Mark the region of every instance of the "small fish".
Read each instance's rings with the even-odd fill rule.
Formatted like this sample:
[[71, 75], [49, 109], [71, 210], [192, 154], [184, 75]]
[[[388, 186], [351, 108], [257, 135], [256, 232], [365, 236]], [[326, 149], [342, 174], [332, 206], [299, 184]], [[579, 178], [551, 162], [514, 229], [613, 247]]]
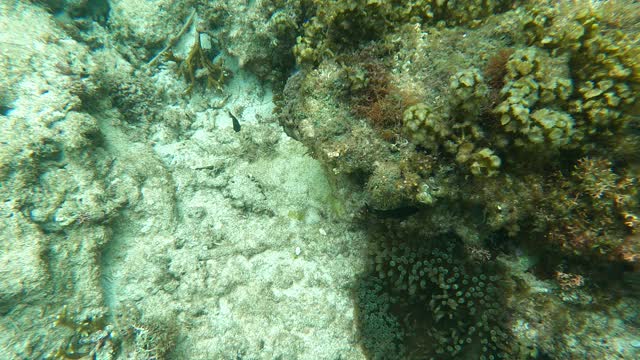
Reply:
[[372, 207], [365, 203], [365, 211], [379, 218], [393, 218], [398, 219], [407, 218], [415, 213], [419, 212], [419, 208], [409, 206], [392, 209], [384, 210], [376, 209]]
[[233, 126], [233, 128], [235, 132], [239, 132], [241, 130], [241, 126], [236, 116], [235, 117], [229, 109], [228, 112], [228, 113], [232, 120]]

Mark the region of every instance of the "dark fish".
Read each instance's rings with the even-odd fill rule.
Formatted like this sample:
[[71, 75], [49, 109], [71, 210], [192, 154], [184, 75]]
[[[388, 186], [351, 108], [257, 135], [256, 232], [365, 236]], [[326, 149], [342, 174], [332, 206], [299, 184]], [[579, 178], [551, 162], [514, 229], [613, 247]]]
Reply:
[[233, 128], [235, 132], [239, 132], [241, 130], [241, 126], [237, 118], [228, 110], [228, 113], [232, 120], [233, 126]]
[[399, 219], [406, 218], [418, 212], [419, 208], [409, 206], [392, 209], [384, 210], [376, 209], [372, 207], [365, 203], [365, 208], [367, 212], [379, 218], [392, 218]]

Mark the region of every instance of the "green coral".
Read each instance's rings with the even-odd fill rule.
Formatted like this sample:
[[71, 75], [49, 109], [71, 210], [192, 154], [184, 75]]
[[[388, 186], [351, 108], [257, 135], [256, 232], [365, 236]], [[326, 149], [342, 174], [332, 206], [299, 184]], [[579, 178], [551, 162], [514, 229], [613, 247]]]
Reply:
[[456, 73], [450, 78], [451, 100], [451, 104], [464, 116], [478, 116], [487, 105], [487, 99], [489, 94], [489, 90], [480, 71], [476, 68], [470, 68]]
[[408, 108], [404, 111], [403, 120], [404, 130], [411, 141], [417, 144], [430, 148], [435, 148], [444, 139], [450, 134], [450, 130], [446, 121], [446, 117], [440, 112], [435, 110], [423, 103], [419, 103]]
[[356, 93], [365, 90], [369, 86], [370, 80], [367, 75], [367, 71], [363, 68], [358, 66], [348, 66], [344, 64], [341, 64], [342, 68], [346, 75], [346, 80], [349, 85], [349, 89], [351, 93]]
[[[390, 296], [395, 305], [393, 309], [411, 309], [404, 322], [414, 324], [414, 329], [404, 329], [404, 342], [421, 344], [416, 354], [427, 358], [431, 356], [453, 358], [463, 357], [476, 358], [507, 358], [511, 351], [508, 345], [510, 338], [509, 331], [503, 327], [502, 297], [507, 289], [498, 274], [498, 269], [487, 263], [472, 261], [467, 255], [456, 238], [449, 235], [430, 240], [425, 239], [413, 243], [415, 234], [406, 238], [392, 237], [386, 239], [384, 245], [376, 249], [371, 259], [372, 283], [376, 285], [376, 292], [381, 293], [379, 302]], [[378, 312], [379, 306], [372, 309]], [[368, 310], [361, 307], [361, 311]]]
[[356, 294], [356, 301], [358, 309], [358, 314], [357, 318], [360, 324], [363, 346], [373, 359], [381, 360], [386, 359], [394, 359], [404, 354], [404, 349], [402, 345], [404, 334], [399, 322], [390, 312], [394, 300], [390, 294], [384, 291], [384, 282], [374, 277], [368, 277], [360, 281]]
[[329, 1], [313, 0], [316, 10], [315, 15], [304, 26], [304, 34], [298, 37], [297, 42], [294, 48], [294, 53], [299, 64], [310, 63], [316, 65], [323, 59], [334, 57], [337, 51], [363, 41], [379, 39], [398, 24], [409, 23], [434, 23], [440, 21], [447, 24], [458, 25], [464, 24], [475, 25], [487, 16], [507, 10], [514, 1], [504, 0], [415, 0], [408, 1], [394, 0], [333, 0]]
[[533, 46], [513, 53], [506, 65], [507, 72], [505, 85], [501, 90], [502, 102], [493, 110], [500, 119], [500, 123], [507, 132], [516, 133], [522, 135], [522, 141], [536, 144], [547, 143], [554, 146], [568, 145], [572, 137], [574, 121], [568, 113], [549, 107], [562, 107], [572, 94], [572, 83], [568, 76], [568, 70], [562, 59], [555, 59], [547, 55]]
[[487, 148], [484, 148], [471, 155], [471, 162], [470, 169], [472, 173], [477, 176], [492, 176], [496, 175], [499, 168], [501, 164], [501, 160], [492, 150]]
[[577, 93], [571, 99], [567, 109], [576, 120], [577, 127], [588, 137], [582, 147], [585, 152], [595, 149], [591, 141], [609, 141], [604, 138], [625, 138], [630, 127], [636, 127], [633, 115], [640, 111], [637, 104], [637, 94], [640, 89], [640, 50], [636, 33], [620, 31], [601, 21], [603, 17], [607, 16], [606, 7], [582, 6], [576, 5], [567, 9], [556, 6], [548, 6], [544, 3], [531, 9], [530, 16], [525, 22], [525, 29], [531, 41], [538, 46], [548, 49], [555, 53], [564, 53], [568, 56]]
[[536, 110], [530, 115], [533, 122], [533, 126], [536, 131], [529, 134], [529, 139], [535, 143], [541, 143], [546, 139], [552, 146], [560, 146], [569, 144], [573, 130], [574, 121], [570, 115], [564, 112], [559, 111], [546, 108]]

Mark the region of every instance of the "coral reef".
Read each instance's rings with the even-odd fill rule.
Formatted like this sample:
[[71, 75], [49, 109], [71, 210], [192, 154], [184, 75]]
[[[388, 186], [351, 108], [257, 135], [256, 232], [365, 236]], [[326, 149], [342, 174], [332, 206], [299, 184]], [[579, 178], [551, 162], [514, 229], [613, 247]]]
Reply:
[[[386, 179], [395, 184], [410, 183], [412, 190], [396, 186], [403, 202], [386, 189], [385, 196], [395, 204], [427, 203], [423, 185], [428, 179], [413, 168], [409, 159], [414, 151], [426, 151], [445, 161], [454, 160], [456, 173], [468, 173], [479, 178], [470, 183], [453, 179], [454, 188], [440, 192], [451, 201], [478, 187], [492, 187], [494, 183], [526, 183], [539, 180], [538, 175], [559, 179], [556, 174], [567, 174], [582, 158], [603, 157], [610, 160], [617, 176], [623, 175], [632, 184], [635, 180], [635, 166], [630, 174], [615, 164], [632, 161], [632, 149], [636, 149], [637, 108], [633, 94], [638, 88], [638, 52], [629, 34], [597, 25], [600, 9], [593, 7], [574, 12], [568, 22], [553, 21], [554, 16], [570, 11], [569, 5], [553, 6], [536, 2], [481, 22], [474, 22], [474, 29], [463, 35], [480, 45], [461, 50], [466, 55], [455, 63], [438, 64], [433, 76], [449, 73], [449, 82], [426, 82], [432, 78], [408, 80], [414, 74], [400, 61], [408, 50], [390, 42], [389, 37], [404, 38], [406, 43], [419, 43], [426, 51], [412, 53], [412, 61], [417, 64], [426, 63], [422, 56], [438, 57], [440, 49], [436, 44], [444, 43], [461, 34], [455, 29], [434, 30], [430, 21], [422, 21], [423, 31], [430, 31], [428, 39], [414, 32], [415, 27], [381, 28], [369, 50], [349, 50], [349, 46], [330, 47], [329, 57], [311, 56], [320, 67], [304, 74], [304, 86], [320, 90], [335, 94], [334, 102], [315, 102], [302, 90], [304, 96], [294, 111], [306, 114], [302, 123], [285, 114], [282, 122], [289, 133], [306, 131], [298, 136], [319, 154], [327, 154], [331, 169], [348, 169], [347, 173], [362, 173], [373, 204]], [[308, 29], [327, 22], [328, 33], [313, 43], [321, 44], [313, 49], [325, 49], [324, 43], [339, 44], [341, 19], [346, 18], [360, 29], [371, 29], [378, 16], [403, 23], [406, 19], [381, 16], [392, 7], [386, 2], [364, 5], [356, 2], [352, 4], [331, 5], [309, 24], [302, 42], [320, 36]], [[513, 37], [508, 47], [498, 39], [486, 36], [498, 24], [518, 24], [525, 37]], [[358, 153], [355, 127], [361, 127], [358, 118], [367, 119], [373, 132], [358, 130], [358, 134], [369, 134], [367, 155], [360, 157], [349, 155]], [[477, 56], [470, 53], [481, 46], [498, 51], [497, 56], [485, 58], [487, 81], [479, 68], [470, 65]], [[552, 207], [564, 196], [524, 195], [505, 202], [530, 202]], [[488, 210], [499, 206], [491, 194], [485, 197], [473, 201]], [[317, 123], [307, 109], [337, 114]], [[400, 172], [373, 164], [400, 163], [405, 160], [408, 165]], [[540, 219], [534, 214], [535, 221], [545, 222], [548, 228], [564, 222], [560, 216], [554, 221]], [[382, 48], [394, 54], [373, 60], [371, 53], [384, 54]], [[339, 69], [332, 56], [338, 61], [348, 59], [350, 66]], [[341, 104], [339, 95], [346, 91], [352, 99]], [[355, 108], [354, 116], [342, 112], [345, 105]], [[405, 79], [417, 85], [408, 91], [402, 84]], [[399, 112], [403, 114], [401, 131], [395, 126]], [[623, 212], [633, 214], [637, 205], [630, 203]], [[440, 12], [442, 18], [456, 18], [455, 12], [450, 13]], [[612, 215], [619, 218], [605, 221], [622, 224], [624, 216]], [[378, 139], [392, 142], [379, 149]], [[333, 132], [334, 136], [318, 142], [328, 131]], [[426, 92], [419, 90], [421, 85], [433, 89]], [[345, 73], [346, 81], [340, 81], [339, 75]], [[544, 182], [543, 186], [561, 186]], [[618, 244], [625, 237], [618, 234]], [[536, 157], [525, 160], [533, 152]], [[634, 198], [633, 194], [619, 195]]]
[[394, 356], [405, 356], [402, 344], [404, 336], [402, 328], [398, 320], [389, 312], [394, 302], [391, 295], [384, 291], [385, 287], [384, 282], [374, 277], [371, 278], [361, 280], [357, 291], [356, 300], [359, 311], [358, 321], [360, 322], [362, 343], [365, 349], [370, 353], [370, 357], [376, 359], [390, 359]]
[[[450, 6], [449, 2], [350, 2], [329, 2], [306, 24], [294, 50], [302, 71], [288, 81], [280, 122], [287, 133], [304, 143], [338, 181], [353, 192], [350, 200], [363, 206], [367, 223], [391, 225], [370, 238], [376, 270], [363, 279], [364, 288], [385, 298], [402, 291], [401, 303], [424, 290], [411, 272], [417, 260], [422, 265], [440, 256], [438, 251], [451, 252], [459, 270], [474, 263], [472, 254], [486, 254], [487, 264], [496, 264], [496, 254], [520, 251], [547, 259], [534, 267], [540, 279], [527, 278], [522, 282], [553, 281], [567, 292], [575, 283], [595, 304], [607, 302], [596, 290], [610, 274], [625, 278], [638, 267], [637, 215], [640, 207], [637, 189], [640, 109], [635, 100], [640, 87], [640, 57], [636, 25], [618, 24], [606, 13], [608, 5], [583, 1], [577, 3], [534, 1], [517, 4], [484, 2], [483, 11], [472, 1]], [[387, 346], [408, 352], [484, 355], [479, 346], [457, 347], [451, 336], [441, 341], [436, 330], [431, 330], [432, 348], [418, 348], [411, 339], [412, 329], [399, 319], [414, 316], [415, 308], [407, 304], [403, 313], [395, 302], [388, 314], [380, 315], [383, 303], [368, 304], [363, 300], [361, 310], [370, 309], [372, 319], [388, 328], [402, 326], [403, 340], [381, 335], [368, 327], [365, 314], [361, 318], [363, 329]], [[542, 339], [537, 344], [508, 347], [496, 346], [507, 359], [531, 353], [564, 353]], [[516, 288], [496, 286], [494, 294], [518, 311], [516, 301], [523, 294]], [[516, 270], [512, 263], [482, 268], [485, 275], [508, 279]], [[506, 338], [523, 336], [507, 322], [500, 332]], [[393, 223], [420, 236], [398, 236], [391, 229]], [[615, 294], [627, 293], [622, 281], [607, 284]], [[464, 313], [456, 323], [465, 324], [470, 314]], [[444, 235], [453, 233], [458, 240], [443, 240]], [[383, 351], [367, 344], [372, 355]], [[455, 314], [461, 307], [448, 308], [447, 314]], [[402, 255], [407, 262], [394, 270]], [[424, 311], [436, 317], [435, 307]], [[622, 353], [633, 354], [632, 347]]]
[[635, 1], [467, 0], [225, 0], [209, 2], [190, 0], [56, 0], [0, 3], [0, 122], [0, 348], [7, 359], [267, 358], [272, 359], [501, 359], [640, 358], [638, 302], [640, 291], [640, 100], [640, 11]]
[[388, 0], [379, 0], [375, 1], [359, 0], [340, 1], [334, 0], [326, 2], [317, 0], [312, 3], [318, 10], [304, 26], [304, 34], [298, 38], [294, 50], [298, 64], [316, 64], [326, 57], [331, 57], [337, 52], [365, 41], [378, 39], [388, 32], [393, 30], [394, 25], [406, 23], [447, 24], [462, 24], [471, 25], [492, 14], [501, 12], [507, 9], [512, 1], [502, 0], [435, 1], [431, 0], [404, 1]]
[[[416, 234], [406, 233], [399, 229], [376, 229], [377, 233], [387, 235], [375, 243], [384, 244], [375, 250], [371, 262], [372, 275], [370, 280], [365, 280], [365, 284], [371, 283], [368, 295], [380, 294], [375, 302], [360, 301], [360, 310], [373, 318], [364, 319], [382, 321], [385, 327], [394, 327], [396, 323], [402, 323], [402, 331], [394, 331], [395, 338], [387, 339], [381, 344], [402, 344], [401, 348], [411, 352], [409, 356], [459, 358], [470, 356], [481, 358], [513, 358], [515, 352], [511, 350], [514, 345], [508, 329], [504, 328], [506, 314], [502, 310], [507, 284], [501, 280], [497, 270], [491, 268], [494, 264], [486, 259], [472, 260], [455, 235], [443, 234], [427, 244], [423, 243], [424, 239], [415, 238]], [[365, 341], [365, 348], [376, 353], [380, 352], [379, 343], [368, 345]], [[372, 358], [392, 358], [393, 351]], [[377, 338], [383, 331], [393, 331], [393, 328], [377, 329]], [[369, 329], [369, 323], [363, 329]], [[379, 235], [371, 235], [374, 239]]]

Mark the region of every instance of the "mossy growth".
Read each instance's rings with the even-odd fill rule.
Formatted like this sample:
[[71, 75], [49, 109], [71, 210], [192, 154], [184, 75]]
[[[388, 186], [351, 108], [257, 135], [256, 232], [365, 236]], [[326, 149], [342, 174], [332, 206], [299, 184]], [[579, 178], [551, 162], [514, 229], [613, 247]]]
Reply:
[[366, 119], [371, 126], [380, 133], [385, 140], [392, 143], [399, 139], [401, 130], [403, 111], [409, 106], [414, 104], [417, 100], [411, 92], [401, 89], [393, 83], [388, 65], [375, 59], [381, 56], [376, 50], [366, 48], [356, 53], [340, 58], [341, 68], [348, 88], [346, 92], [353, 114], [360, 118]]
[[627, 239], [634, 239], [633, 234], [637, 232], [638, 194], [637, 179], [624, 172], [616, 173], [613, 163], [605, 158], [592, 158], [584, 157], [577, 162], [569, 177], [558, 181], [559, 186], [550, 193], [548, 205], [553, 207], [546, 211], [558, 217], [550, 226], [548, 237], [553, 245], [562, 249], [565, 254], [587, 258], [605, 258], [618, 261], [625, 261], [624, 257], [630, 255], [622, 248], [629, 245]]
[[382, 162], [376, 167], [368, 181], [367, 186], [371, 201], [370, 205], [379, 210], [387, 210], [402, 207], [404, 198], [402, 193], [397, 190], [403, 181], [401, 165], [389, 162]]
[[199, 78], [206, 76], [207, 79], [206, 84], [208, 88], [212, 88], [218, 91], [222, 91], [226, 81], [229, 75], [229, 71], [223, 65], [222, 61], [212, 62], [203, 48], [201, 44], [201, 32], [196, 29], [194, 43], [189, 53], [186, 58], [182, 63], [180, 68], [189, 85], [185, 92], [187, 94], [191, 94], [196, 83]]

